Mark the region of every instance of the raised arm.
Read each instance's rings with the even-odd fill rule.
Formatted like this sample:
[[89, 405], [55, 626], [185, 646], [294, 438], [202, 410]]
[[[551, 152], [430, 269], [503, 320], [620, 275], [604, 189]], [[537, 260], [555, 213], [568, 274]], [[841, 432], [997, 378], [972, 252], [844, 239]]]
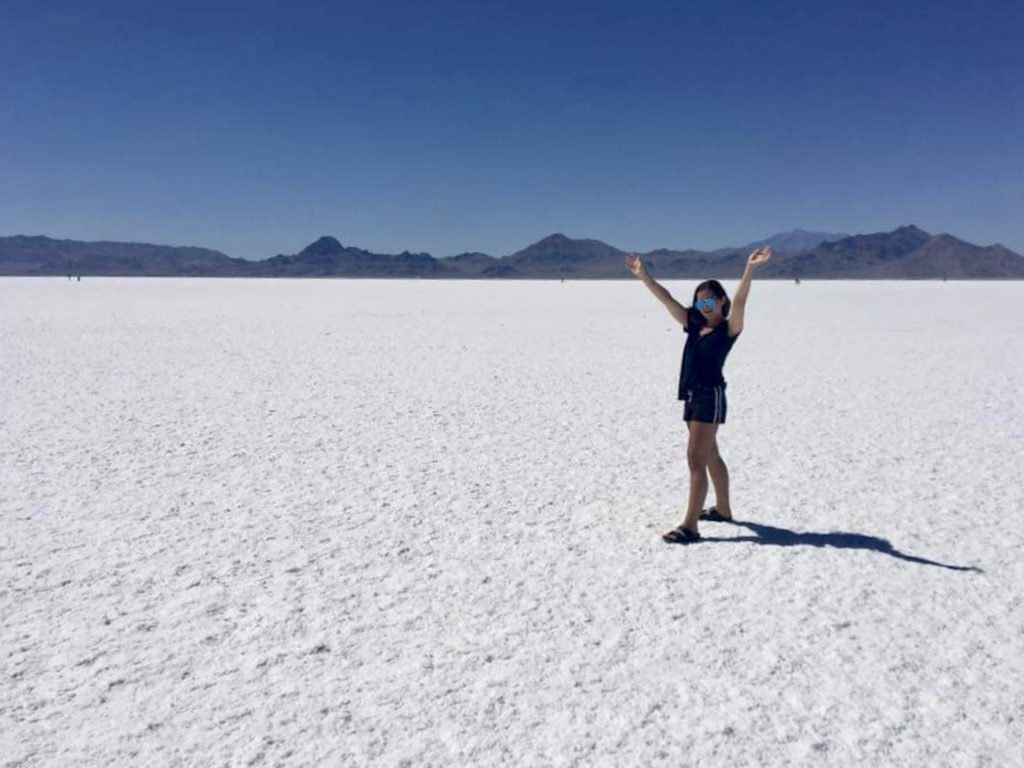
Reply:
[[671, 296], [669, 292], [648, 274], [641, 259], [631, 252], [626, 258], [626, 265], [651, 291], [660, 302], [665, 305], [672, 317], [685, 327], [687, 322], [688, 310]]
[[768, 261], [772, 255], [771, 246], [764, 246], [752, 252], [748, 258], [743, 276], [733, 298], [728, 321], [728, 336], [735, 337], [743, 330], [745, 309], [754, 273], [757, 267]]

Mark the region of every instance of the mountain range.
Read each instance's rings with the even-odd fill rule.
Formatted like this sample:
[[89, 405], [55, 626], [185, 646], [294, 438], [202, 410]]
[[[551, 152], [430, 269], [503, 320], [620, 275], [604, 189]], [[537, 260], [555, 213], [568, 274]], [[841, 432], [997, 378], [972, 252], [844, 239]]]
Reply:
[[[0, 276], [84, 275], [137, 276], [436, 278], [477, 279], [623, 279], [633, 277], [624, 264], [627, 252], [594, 239], [572, 239], [558, 232], [508, 256], [496, 257], [474, 251], [438, 259], [426, 253], [379, 254], [342, 244], [332, 236], [321, 237], [296, 254], [276, 256], [259, 261], [233, 258], [211, 249], [118, 242], [86, 242], [19, 235], [0, 238]], [[655, 278], [739, 277], [750, 249], [771, 243], [774, 258], [758, 272], [763, 278], [854, 279], [1024, 279], [1024, 257], [1000, 245], [977, 246], [947, 234], [932, 235], [910, 224], [888, 232], [854, 235], [795, 230], [743, 245], [706, 251], [661, 249], [639, 254]]]

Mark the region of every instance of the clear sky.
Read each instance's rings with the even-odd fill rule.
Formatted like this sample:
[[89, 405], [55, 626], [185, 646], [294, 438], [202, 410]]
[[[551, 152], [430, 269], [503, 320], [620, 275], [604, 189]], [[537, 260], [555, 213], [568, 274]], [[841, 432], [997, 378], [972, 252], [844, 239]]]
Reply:
[[1024, 3], [1006, 2], [755, 0], [612, 1], [446, 0], [331, 2], [3, 1], [0, 13], [0, 233], [206, 246], [249, 259], [296, 252], [322, 234], [377, 252], [427, 251], [438, 257], [473, 250], [504, 256], [556, 231], [635, 249], [734, 246], [793, 227], [854, 233], [884, 231], [909, 223], [984, 245], [999, 242], [1024, 253]]

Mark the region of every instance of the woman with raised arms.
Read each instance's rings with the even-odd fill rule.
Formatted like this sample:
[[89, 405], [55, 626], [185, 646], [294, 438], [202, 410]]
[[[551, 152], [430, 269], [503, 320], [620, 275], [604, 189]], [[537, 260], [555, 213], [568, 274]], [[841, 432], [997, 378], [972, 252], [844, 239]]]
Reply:
[[[687, 456], [690, 474], [689, 498], [685, 518], [680, 525], [662, 535], [665, 542], [687, 544], [699, 541], [698, 519], [731, 521], [732, 513], [729, 498], [729, 479], [727, 467], [718, 450], [717, 429], [726, 419], [726, 383], [723, 376], [724, 362], [744, 326], [744, 315], [754, 271], [771, 258], [771, 246], [765, 246], [755, 250], [749, 255], [744, 273], [732, 302], [718, 280], [705, 280], [695, 288], [692, 307], [684, 307], [647, 273], [642, 260], [632, 253], [626, 258], [626, 265], [650, 290], [676, 320], [682, 324], [687, 336], [682, 358], [678, 394], [679, 400], [685, 401], [683, 417], [689, 430]], [[701, 513], [707, 493], [709, 471], [716, 495], [716, 505]]]

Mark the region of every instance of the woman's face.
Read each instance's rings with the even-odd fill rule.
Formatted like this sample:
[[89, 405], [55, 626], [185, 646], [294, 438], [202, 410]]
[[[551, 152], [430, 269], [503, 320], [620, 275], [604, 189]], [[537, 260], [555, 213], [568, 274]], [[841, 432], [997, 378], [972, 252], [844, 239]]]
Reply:
[[709, 324], [714, 324], [723, 319], [722, 310], [722, 300], [718, 299], [710, 290], [703, 289], [696, 293], [695, 307], [704, 317]]

